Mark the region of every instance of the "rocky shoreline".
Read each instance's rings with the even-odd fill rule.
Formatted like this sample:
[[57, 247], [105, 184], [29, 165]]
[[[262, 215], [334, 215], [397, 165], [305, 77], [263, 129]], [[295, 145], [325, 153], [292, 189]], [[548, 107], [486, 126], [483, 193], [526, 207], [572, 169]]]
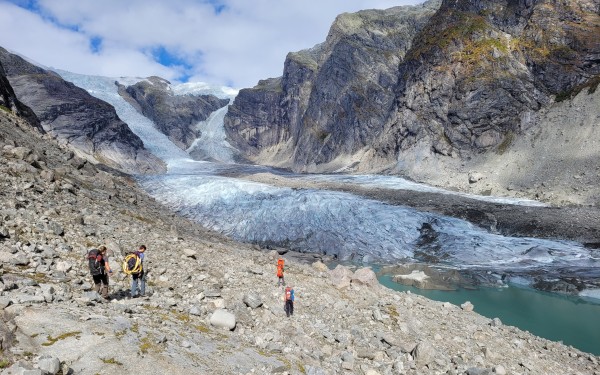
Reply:
[[[405, 293], [395, 292], [379, 285], [372, 270], [338, 267], [331, 271], [317, 259], [298, 260], [286, 254], [286, 281], [296, 289], [295, 315], [287, 319], [283, 310], [283, 290], [276, 285], [275, 262], [279, 253], [232, 241], [168, 211], [139, 189], [130, 178], [99, 169], [58, 145], [47, 136], [33, 133], [23, 121], [13, 115], [0, 113], [0, 247], [1, 275], [0, 374], [106, 374], [139, 372], [150, 374], [181, 373], [248, 374], [258, 373], [307, 374], [600, 374], [599, 357], [553, 342], [476, 314], [467, 302], [460, 307]], [[144, 298], [127, 300], [128, 278], [116, 269], [124, 254], [143, 243], [148, 246], [148, 295]], [[91, 290], [90, 277], [84, 257], [88, 249], [105, 243], [112, 252], [111, 300], [107, 302]]]

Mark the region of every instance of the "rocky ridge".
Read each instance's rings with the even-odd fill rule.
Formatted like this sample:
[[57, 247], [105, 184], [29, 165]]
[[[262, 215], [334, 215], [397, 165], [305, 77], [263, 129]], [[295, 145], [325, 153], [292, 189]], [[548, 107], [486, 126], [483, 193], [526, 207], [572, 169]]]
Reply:
[[[600, 44], [595, 36], [600, 30], [599, 2], [595, 0], [557, 2], [553, 1], [499, 1], [429, 1], [420, 6], [391, 8], [385, 11], [366, 11], [340, 15], [333, 24], [325, 42], [313, 49], [287, 55], [283, 77], [262, 81], [254, 88], [241, 91], [226, 116], [225, 125], [232, 142], [253, 161], [308, 172], [331, 172], [338, 171], [400, 174], [418, 181], [480, 194], [523, 195], [557, 204], [597, 204], [597, 177], [583, 181], [566, 172], [570, 167], [596, 175], [598, 157], [587, 157], [578, 164], [581, 144], [551, 135], [547, 128], [557, 128], [555, 108], [561, 108], [563, 119], [577, 118], [589, 143], [600, 142], [596, 131], [598, 111], [591, 106], [588, 118], [582, 119], [576, 108], [593, 95], [600, 80]], [[554, 156], [560, 146], [560, 157]], [[503, 171], [495, 175], [499, 165]], [[476, 183], [485, 178], [487, 183]]]
[[120, 94], [142, 114], [153, 121], [161, 132], [168, 136], [171, 141], [184, 150], [188, 149], [197, 138], [201, 135], [196, 127], [198, 122], [207, 120], [212, 112], [229, 104], [229, 99], [220, 99], [213, 95], [173, 95], [170, 89], [170, 82], [158, 77], [150, 77], [133, 85], [125, 87], [120, 84], [119, 89]]
[[[305, 264], [286, 254], [286, 281], [296, 289], [295, 315], [287, 319], [283, 311], [282, 290], [276, 286], [275, 263], [278, 254], [231, 241], [167, 211], [141, 191], [130, 178], [102, 171], [56, 143], [50, 136], [32, 132], [29, 124], [12, 114], [0, 112], [0, 307], [1, 311], [0, 336], [2, 374], [95, 374], [140, 372], [154, 374], [194, 372], [224, 374], [274, 373], [291, 374], [563, 374], [600, 374], [599, 358], [559, 343], [548, 341], [474, 313], [470, 302], [459, 306], [431, 301], [408, 293], [393, 292], [379, 285], [370, 269], [351, 270], [341, 265], [332, 270], [316, 259]], [[148, 246], [148, 298], [127, 299], [128, 280], [117, 268], [124, 254], [143, 243]], [[91, 290], [90, 279], [84, 257], [88, 249], [105, 243], [112, 252], [111, 301], [105, 301]]]
[[166, 170], [164, 163], [145, 149], [140, 138], [131, 131], [126, 123], [120, 120], [112, 106], [92, 96], [84, 90], [64, 80], [57, 74], [34, 65], [0, 47], [0, 62], [6, 74], [7, 82], [14, 91], [18, 100], [28, 106], [35, 115], [44, 131], [66, 144], [80, 157], [94, 163], [102, 163], [110, 167], [118, 169], [126, 173], [156, 173]]

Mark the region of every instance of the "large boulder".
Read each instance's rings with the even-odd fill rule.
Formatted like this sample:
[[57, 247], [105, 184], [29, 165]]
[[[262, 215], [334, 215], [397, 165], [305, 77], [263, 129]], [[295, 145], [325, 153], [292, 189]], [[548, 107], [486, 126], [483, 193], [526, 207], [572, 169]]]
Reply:
[[236, 319], [235, 315], [223, 309], [218, 309], [210, 316], [210, 324], [215, 327], [229, 330], [233, 330], [236, 325]]
[[339, 264], [336, 268], [330, 271], [330, 280], [333, 286], [338, 289], [341, 289], [349, 287], [352, 281], [353, 273], [348, 267]]
[[377, 277], [375, 273], [372, 269], [368, 267], [357, 269], [352, 276], [351, 282], [354, 284], [362, 284], [367, 286], [372, 287], [379, 285]]

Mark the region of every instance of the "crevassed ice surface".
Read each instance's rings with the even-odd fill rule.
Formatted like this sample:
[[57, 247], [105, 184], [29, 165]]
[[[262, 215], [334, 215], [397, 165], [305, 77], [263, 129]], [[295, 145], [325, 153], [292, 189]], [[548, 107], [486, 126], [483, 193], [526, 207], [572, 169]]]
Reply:
[[[142, 184], [149, 192], [170, 207], [210, 228], [239, 240], [265, 244], [285, 245], [297, 250], [319, 252], [336, 255], [341, 259], [376, 260], [395, 260], [414, 257], [417, 251], [437, 257], [444, 263], [462, 267], [521, 270], [542, 267], [595, 267], [600, 265], [596, 260], [590, 258], [588, 251], [576, 243], [524, 238], [505, 237], [487, 232], [465, 221], [417, 211], [409, 208], [390, 205], [345, 193], [319, 190], [278, 188], [263, 184], [221, 177], [207, 178], [203, 176], [172, 175], [159, 177], [143, 177]], [[430, 241], [423, 241], [420, 230], [424, 222], [430, 224], [437, 235]], [[185, 194], [177, 193], [185, 190]]]
[[[345, 259], [392, 261], [405, 258], [434, 257], [446, 264], [462, 267], [523, 270], [535, 268], [552, 269], [598, 269], [600, 263], [580, 244], [564, 241], [506, 237], [487, 232], [465, 221], [386, 204], [345, 193], [321, 190], [280, 188], [239, 179], [217, 176], [219, 172], [240, 170], [245, 172], [268, 171], [267, 167], [229, 165], [194, 161], [156, 130], [152, 122], [140, 115], [118, 95], [113, 79], [60, 73], [65, 78], [115, 106], [119, 115], [144, 142], [147, 148], [169, 164], [169, 171], [166, 175], [139, 177], [140, 184], [154, 197], [179, 213], [195, 219], [203, 225], [242, 241], [285, 246], [302, 251], [333, 254]], [[395, 187], [431, 192], [426, 185], [407, 183], [397, 177], [375, 176], [312, 176], [307, 178], [331, 179], [340, 182], [365, 184], [376, 187]], [[425, 223], [432, 230], [422, 230]], [[518, 204], [530, 204], [527, 202], [509, 201]], [[487, 200], [494, 197], [481, 197]]]

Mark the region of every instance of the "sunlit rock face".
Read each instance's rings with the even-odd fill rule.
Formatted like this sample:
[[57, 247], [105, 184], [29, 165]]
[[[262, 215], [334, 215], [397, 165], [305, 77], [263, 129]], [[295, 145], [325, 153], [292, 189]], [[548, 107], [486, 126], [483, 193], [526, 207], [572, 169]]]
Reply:
[[190, 147], [195, 140], [200, 137], [201, 133], [197, 126], [199, 122], [207, 120], [214, 111], [225, 106], [229, 103], [229, 99], [223, 99], [211, 94], [197, 95], [176, 95], [172, 90], [169, 82], [158, 77], [149, 77], [149, 78], [128, 86], [120, 86], [119, 93], [144, 115], [153, 121], [159, 130], [168, 136], [171, 141], [184, 150]]
[[365, 11], [337, 16], [325, 42], [314, 49], [288, 54], [282, 77], [261, 81], [255, 88], [242, 90], [225, 118], [226, 129], [234, 145], [254, 160], [266, 164], [288, 166], [298, 171], [334, 171], [343, 168], [354, 170], [389, 170], [417, 176], [420, 163], [427, 159], [464, 161], [482, 154], [501, 154], [527, 130], [541, 126], [537, 114], [556, 101], [567, 100], [583, 90], [593, 89], [598, 84], [600, 45], [597, 36], [600, 32], [599, 1], [449, 1], [432, 1], [415, 7], [397, 7], [382, 11]]
[[84, 90], [64, 80], [57, 74], [34, 65], [15, 55], [0, 48], [0, 61], [5, 69], [7, 77], [18, 99], [32, 109], [45, 131], [67, 145], [80, 156], [96, 163], [99, 162], [127, 173], [155, 173], [164, 170], [164, 163], [145, 149], [143, 143], [117, 115], [114, 108], [107, 103], [92, 96]]

